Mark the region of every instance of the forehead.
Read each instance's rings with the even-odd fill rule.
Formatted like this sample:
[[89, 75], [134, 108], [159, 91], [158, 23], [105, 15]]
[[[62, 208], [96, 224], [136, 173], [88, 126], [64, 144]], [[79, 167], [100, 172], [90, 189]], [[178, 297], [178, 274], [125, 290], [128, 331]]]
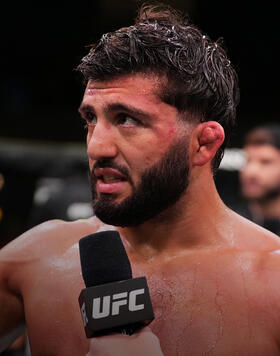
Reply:
[[155, 75], [141, 74], [133, 74], [119, 77], [109, 80], [102, 81], [98, 81], [90, 80], [87, 84], [85, 92], [85, 95], [93, 95], [105, 93], [109, 94], [118, 91], [125, 94], [129, 94], [146, 95], [158, 97], [159, 96], [160, 88], [162, 88], [164, 80]]
[[97, 113], [110, 112], [111, 108], [122, 107], [130, 108], [133, 112], [142, 112], [149, 116], [163, 120], [168, 122], [178, 116], [178, 112], [176, 108], [162, 101], [160, 94], [162, 91], [165, 84], [164, 79], [154, 75], [140, 74], [134, 74], [103, 81], [94, 81], [92, 80], [88, 82], [81, 105], [79, 109], [80, 112], [89, 108]]

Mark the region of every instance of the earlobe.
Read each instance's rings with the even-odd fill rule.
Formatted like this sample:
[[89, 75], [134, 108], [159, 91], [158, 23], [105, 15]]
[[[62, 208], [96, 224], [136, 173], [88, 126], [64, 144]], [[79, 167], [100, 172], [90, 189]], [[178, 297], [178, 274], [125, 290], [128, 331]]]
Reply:
[[192, 156], [191, 158], [192, 162], [191, 162], [193, 166], [200, 166], [204, 165], [209, 162], [213, 159], [217, 151], [222, 144], [224, 140], [224, 131], [222, 127], [218, 122], [214, 121], [209, 121], [198, 125], [194, 130], [192, 135], [193, 145]]

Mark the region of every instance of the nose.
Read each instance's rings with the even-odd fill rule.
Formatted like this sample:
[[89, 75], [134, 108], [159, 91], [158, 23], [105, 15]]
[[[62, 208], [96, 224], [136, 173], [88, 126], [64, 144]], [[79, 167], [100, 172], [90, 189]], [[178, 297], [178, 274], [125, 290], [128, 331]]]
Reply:
[[259, 170], [258, 164], [257, 163], [253, 161], [249, 161], [244, 168], [244, 170], [248, 173], [253, 173]]
[[111, 125], [102, 122], [98, 122], [95, 126], [88, 129], [87, 140], [87, 151], [88, 157], [92, 160], [98, 160], [102, 158], [112, 158], [116, 157], [118, 150], [117, 151], [116, 139], [114, 129]]
[[241, 176], [244, 178], [248, 178], [246, 179], [257, 177], [259, 174], [261, 169], [257, 162], [249, 160], [246, 165], [242, 168], [241, 172]]

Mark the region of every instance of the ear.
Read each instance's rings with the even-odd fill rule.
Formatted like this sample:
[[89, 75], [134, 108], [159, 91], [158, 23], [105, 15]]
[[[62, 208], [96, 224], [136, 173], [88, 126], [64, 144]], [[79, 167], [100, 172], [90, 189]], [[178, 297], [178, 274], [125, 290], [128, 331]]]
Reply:
[[200, 124], [194, 129], [191, 136], [190, 147], [190, 164], [193, 166], [200, 166], [204, 165], [213, 159], [217, 151], [222, 144], [225, 136], [224, 131], [222, 127], [218, 122], [214, 121], [209, 121]]

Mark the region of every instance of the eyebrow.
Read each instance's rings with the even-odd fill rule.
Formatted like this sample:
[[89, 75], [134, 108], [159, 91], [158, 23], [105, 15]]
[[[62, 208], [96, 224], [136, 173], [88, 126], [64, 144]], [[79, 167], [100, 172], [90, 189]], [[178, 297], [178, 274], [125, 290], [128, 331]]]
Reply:
[[87, 112], [95, 112], [93, 107], [91, 105], [85, 104], [81, 104], [79, 108], [78, 107], [78, 112], [82, 115], [86, 113]]
[[[132, 107], [134, 106], [127, 105], [120, 103], [110, 103], [105, 106], [104, 111], [107, 113], [119, 111], [124, 111], [130, 114], [135, 115], [144, 119], [147, 118], [151, 117], [151, 114], [148, 113], [138, 108]], [[94, 113], [95, 111], [93, 106], [86, 104], [81, 104], [81, 105], [78, 110], [81, 114], [82, 114], [89, 111]]]

